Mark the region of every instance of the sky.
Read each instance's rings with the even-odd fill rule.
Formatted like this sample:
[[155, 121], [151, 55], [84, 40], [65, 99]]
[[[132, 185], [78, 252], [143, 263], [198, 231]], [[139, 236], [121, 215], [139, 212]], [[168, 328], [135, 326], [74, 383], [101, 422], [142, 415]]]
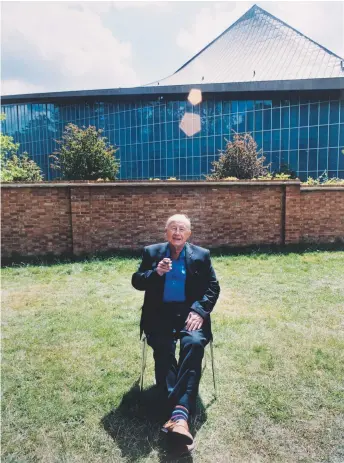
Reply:
[[291, 1], [233, 2], [229, 1], [157, 2], [88, 2], [84, 1], [34, 2], [1, 1], [1, 95], [140, 86], [163, 78], [172, 74], [195, 54], [224, 31], [253, 5], [256, 4], [338, 55], [344, 58], [344, 1], [295, 2]]

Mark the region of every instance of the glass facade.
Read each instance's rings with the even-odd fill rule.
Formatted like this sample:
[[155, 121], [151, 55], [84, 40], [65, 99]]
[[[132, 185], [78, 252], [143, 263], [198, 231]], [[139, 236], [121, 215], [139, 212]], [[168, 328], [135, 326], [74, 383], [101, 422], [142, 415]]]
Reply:
[[[316, 178], [326, 170], [329, 176], [344, 178], [344, 156], [341, 152], [344, 148], [344, 101], [329, 96], [325, 97], [309, 99], [297, 94], [286, 99], [281, 98], [233, 100], [215, 95], [206, 97], [200, 105], [194, 107], [182, 97], [177, 100], [166, 99], [160, 96], [156, 101], [135, 101], [127, 102], [111, 101], [55, 103], [37, 103], [2, 105], [2, 112], [6, 112], [6, 119], [2, 124], [3, 132], [14, 137], [15, 141], [20, 143], [20, 152], [26, 151], [42, 168], [47, 180], [57, 175], [49, 168], [49, 156], [57, 147], [55, 140], [61, 138], [65, 126], [70, 122], [83, 126], [93, 125], [104, 130], [103, 134], [111, 144], [119, 148], [117, 155], [120, 159], [120, 179], [176, 178], [181, 179], [203, 179], [211, 170], [213, 161], [218, 158], [220, 150], [225, 148], [226, 140], [233, 139], [233, 130], [238, 133], [251, 132], [272, 171], [279, 171], [282, 165], [286, 165], [305, 181], [309, 176]], [[201, 131], [192, 137], [187, 137], [178, 126], [185, 112], [198, 113], [201, 119]]]

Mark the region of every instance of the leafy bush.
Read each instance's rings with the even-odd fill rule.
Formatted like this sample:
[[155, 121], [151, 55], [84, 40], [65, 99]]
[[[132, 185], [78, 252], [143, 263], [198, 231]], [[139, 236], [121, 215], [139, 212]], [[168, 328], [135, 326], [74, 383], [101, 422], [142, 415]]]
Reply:
[[277, 178], [279, 175], [280, 177], [278, 178], [284, 179], [288, 178], [291, 179], [296, 179], [297, 177], [297, 176], [296, 172], [291, 169], [290, 168], [288, 164], [281, 164], [280, 170], [278, 172], [274, 173], [275, 178]]
[[[28, 153], [24, 152], [21, 156], [17, 154], [20, 144], [14, 142], [13, 137], [1, 133], [0, 138], [0, 151], [1, 169], [0, 178], [2, 182], [38, 182], [43, 180], [43, 176], [40, 168], [34, 161], [30, 159]], [[5, 114], [1, 114], [1, 121], [5, 120]]]
[[24, 152], [24, 153], [18, 156], [13, 154], [9, 159], [2, 158], [1, 177], [1, 181], [6, 182], [39, 182], [43, 180], [43, 176], [40, 168], [34, 161], [29, 158], [28, 153]]
[[50, 156], [53, 160], [52, 168], [60, 171], [62, 179], [75, 180], [93, 180], [104, 179], [114, 180], [119, 170], [119, 162], [114, 155], [117, 150], [106, 142], [107, 138], [101, 136], [103, 131], [92, 126], [80, 128], [70, 122], [66, 127], [61, 140], [55, 141], [60, 145], [60, 149]]
[[309, 177], [308, 178], [306, 182], [303, 182], [304, 185], [316, 186], [317, 185], [344, 185], [344, 179], [337, 178], [335, 177], [329, 178], [328, 175], [327, 171], [325, 170], [322, 175], [321, 175], [316, 179]]
[[218, 160], [212, 163], [214, 168], [211, 174], [206, 177], [209, 180], [218, 180], [230, 177], [235, 177], [238, 179], [251, 179], [261, 177], [267, 175], [269, 166], [264, 166], [265, 156], [260, 156], [261, 150], [257, 152], [257, 144], [249, 133], [241, 134], [235, 133], [233, 142], [228, 141], [224, 152], [222, 152]]

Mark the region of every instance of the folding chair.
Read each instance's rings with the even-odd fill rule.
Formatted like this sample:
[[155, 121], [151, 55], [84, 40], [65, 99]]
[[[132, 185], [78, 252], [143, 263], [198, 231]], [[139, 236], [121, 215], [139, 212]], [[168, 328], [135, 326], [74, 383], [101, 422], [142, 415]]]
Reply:
[[[142, 392], [143, 388], [144, 374], [146, 366], [147, 354], [147, 339], [145, 335], [144, 335], [142, 339], [142, 359], [141, 366], [140, 387], [140, 392]], [[212, 368], [213, 381], [214, 389], [214, 396], [216, 400], [217, 398], [217, 389], [216, 385], [215, 368], [214, 361], [213, 342], [211, 339], [209, 343], [210, 349]], [[206, 366], [206, 353], [205, 351], [204, 358], [204, 365], [202, 369], [202, 374]]]

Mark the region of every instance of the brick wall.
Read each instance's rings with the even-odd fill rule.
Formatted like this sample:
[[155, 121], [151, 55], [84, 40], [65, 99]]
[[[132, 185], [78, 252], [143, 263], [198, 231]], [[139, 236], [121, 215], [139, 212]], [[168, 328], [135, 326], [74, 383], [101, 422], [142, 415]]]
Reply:
[[341, 238], [344, 242], [344, 188], [336, 188], [331, 187], [324, 191], [318, 188], [303, 188], [301, 191], [301, 201], [300, 205], [301, 219], [301, 240], [307, 242], [315, 242], [327, 243], [332, 242], [337, 238]]
[[178, 212], [188, 214], [192, 223], [192, 236], [190, 241], [202, 246], [213, 248], [224, 246], [245, 246], [261, 244], [267, 245], [297, 243], [303, 241], [331, 242], [338, 238], [344, 240], [344, 188], [339, 187], [325, 190], [300, 188], [299, 182], [219, 182], [129, 183], [104, 184], [86, 183], [23, 185], [6, 185], [2, 187], [2, 256], [9, 259], [14, 253], [24, 256], [54, 254], [80, 254], [119, 249], [140, 249], [145, 245], [164, 240], [163, 231], [165, 221], [168, 216]]
[[72, 235], [69, 192], [69, 188], [39, 188], [35, 187], [21, 188], [2, 186], [2, 207], [1, 214], [2, 218], [1, 229], [2, 245], [2, 257], [8, 257], [15, 253], [22, 256], [29, 256], [42, 255], [51, 253], [57, 255], [72, 253]]

